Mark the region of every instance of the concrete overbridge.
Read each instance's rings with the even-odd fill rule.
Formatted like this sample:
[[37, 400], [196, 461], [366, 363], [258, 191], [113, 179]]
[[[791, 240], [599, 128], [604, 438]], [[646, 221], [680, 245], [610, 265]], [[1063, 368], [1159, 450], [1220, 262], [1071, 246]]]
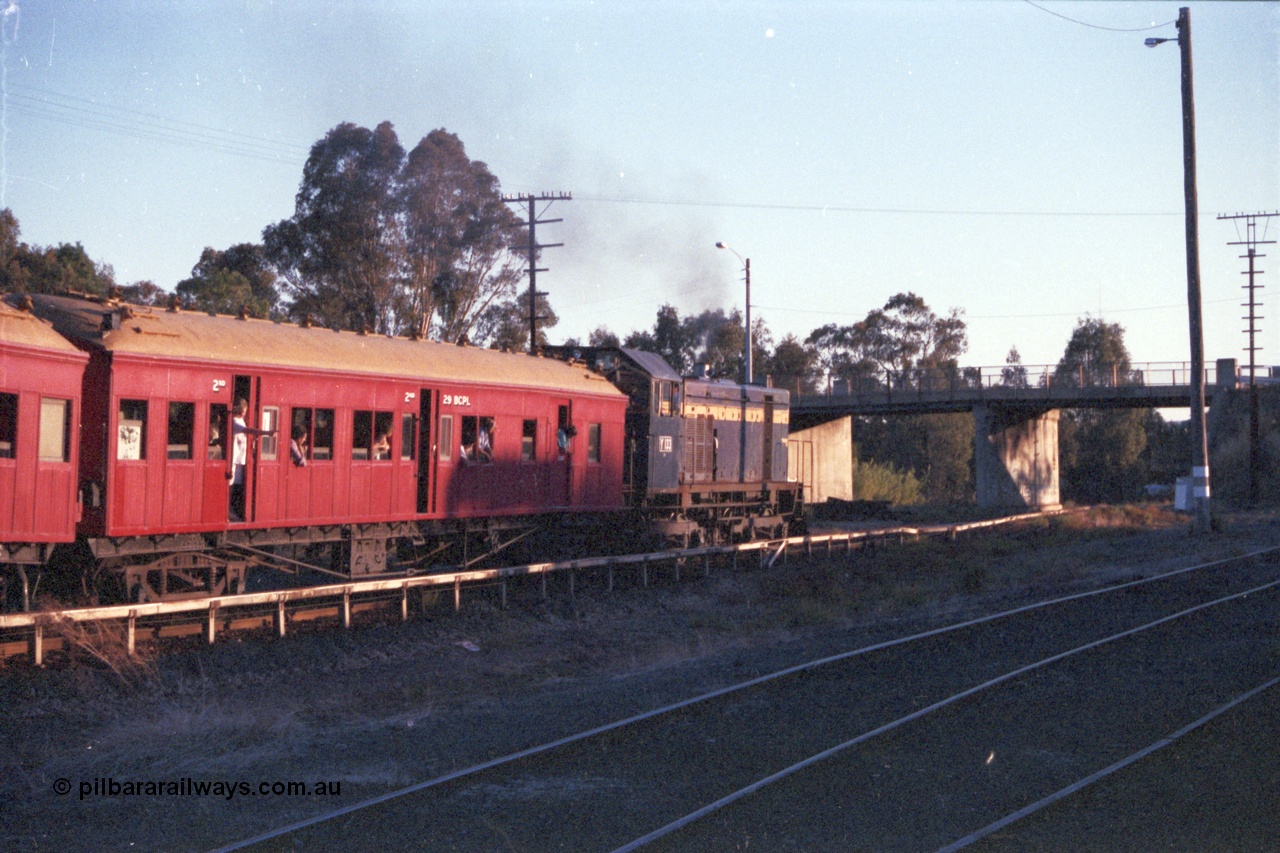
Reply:
[[[920, 369], [884, 375], [858, 383], [835, 383], [828, 394], [793, 396], [791, 406], [791, 429], [799, 451], [796, 461], [802, 480], [806, 471], [817, 477], [822, 467], [814, 461], [840, 458], [839, 444], [852, 440], [850, 429], [832, 423], [853, 416], [883, 416], [973, 412], [975, 427], [975, 481], [977, 503], [986, 506], [1052, 507], [1059, 504], [1058, 420], [1061, 408], [1169, 408], [1190, 406], [1190, 367], [1188, 363], [1149, 363], [1122, 370], [1104, 365], [1064, 372], [1053, 366]], [[1206, 371], [1206, 400], [1217, 391], [1219, 374], [1234, 388], [1236, 380], [1236, 360], [1226, 359]]]

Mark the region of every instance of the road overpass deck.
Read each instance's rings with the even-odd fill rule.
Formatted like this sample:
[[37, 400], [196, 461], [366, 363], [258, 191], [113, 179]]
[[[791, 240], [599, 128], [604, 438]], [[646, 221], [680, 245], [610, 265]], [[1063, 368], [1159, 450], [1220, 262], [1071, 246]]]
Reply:
[[[904, 375], [870, 380], [850, 388], [835, 387], [832, 394], [793, 396], [791, 406], [792, 427], [804, 427], [847, 415], [925, 414], [970, 411], [979, 406], [1038, 411], [1066, 408], [1104, 408], [1187, 407], [1190, 403], [1190, 369], [1186, 363], [1143, 364], [1125, 371], [1105, 370], [1065, 374], [1050, 366], [1029, 368], [967, 368], [932, 370], [913, 370]], [[1206, 398], [1216, 392], [1216, 369], [1206, 370]]]

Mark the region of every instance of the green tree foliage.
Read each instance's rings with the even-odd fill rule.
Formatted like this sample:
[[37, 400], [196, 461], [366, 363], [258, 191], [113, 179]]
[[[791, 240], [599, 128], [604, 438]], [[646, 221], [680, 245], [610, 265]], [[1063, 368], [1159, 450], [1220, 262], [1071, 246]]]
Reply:
[[967, 350], [967, 333], [961, 310], [955, 308], [946, 316], [936, 315], [918, 295], [907, 292], [893, 295], [883, 307], [872, 311], [862, 320], [847, 326], [829, 324], [814, 330], [805, 341], [819, 349], [819, 363], [833, 375], [848, 381], [853, 390], [868, 389], [884, 381], [892, 381], [895, 387], [916, 387], [921, 383], [933, 383], [948, 375], [944, 371], [955, 369], [958, 358]]
[[587, 342], [589, 346], [596, 347], [617, 347], [621, 345], [621, 342], [615, 333], [602, 325], [597, 327], [589, 334]]
[[457, 341], [492, 307], [515, 298], [523, 270], [513, 250], [528, 239], [518, 219], [501, 197], [498, 180], [483, 162], [469, 160], [459, 137], [440, 128], [425, 136], [409, 154], [398, 178], [397, 199], [403, 223], [404, 282], [397, 296], [402, 322], [442, 340]]
[[[1147, 412], [1139, 409], [1106, 410], [1083, 408], [1064, 411], [1059, 423], [1061, 485], [1064, 498], [1087, 503], [1128, 500], [1140, 497], [1147, 477], [1141, 457], [1147, 443]], [[1129, 380], [1132, 368], [1122, 326], [1095, 318], [1080, 318], [1055, 371], [1054, 383], [1106, 385]]]
[[[709, 376], [740, 381], [744, 373], [745, 322], [742, 313], [736, 309], [727, 314], [721, 309], [708, 310], [682, 318], [673, 306], [665, 303], [658, 311], [652, 331], [633, 331], [623, 340], [623, 345], [658, 353], [681, 375], [691, 375], [697, 365], [705, 365]], [[753, 323], [752, 347], [754, 364], [758, 378], [767, 372], [772, 354], [772, 336], [764, 320], [758, 317]]]
[[654, 326], [651, 332], [634, 331], [623, 340], [623, 346], [640, 349], [658, 354], [676, 371], [682, 375], [687, 375], [691, 372], [694, 361], [694, 348], [676, 308], [668, 304], [664, 304], [658, 310]]
[[65, 243], [52, 247], [30, 246], [20, 241], [20, 224], [11, 209], [0, 210], [0, 291], [14, 292], [53, 293], [72, 291], [106, 296], [116, 285], [113, 268], [107, 264], [95, 263], [88, 255], [80, 243], [69, 244]]
[[1006, 367], [1001, 370], [1001, 385], [1013, 388], [1025, 388], [1029, 386], [1027, 370], [1023, 365], [1020, 354], [1016, 347], [1012, 345], [1006, 358]]
[[[433, 131], [406, 155], [390, 122], [383, 122], [374, 131], [344, 122], [313, 147], [305, 168], [293, 216], [264, 230], [265, 255], [278, 271], [282, 290], [290, 299], [289, 312], [297, 318], [308, 314], [331, 326], [395, 333], [409, 331], [453, 342], [471, 334], [487, 310], [515, 297], [522, 270], [517, 248], [521, 238], [520, 222], [501, 199], [498, 182], [484, 163], [468, 159], [459, 137], [444, 130]], [[498, 328], [491, 317], [488, 328]]]
[[117, 287], [122, 299], [130, 303], [140, 305], [168, 305], [171, 296], [151, 280], [143, 280], [132, 284]]
[[[944, 316], [937, 315], [917, 294], [897, 293], [861, 321], [845, 326], [829, 324], [814, 330], [805, 341], [815, 349], [817, 363], [836, 377], [850, 383], [850, 390], [866, 392], [892, 382], [895, 388], [932, 386], [942, 382], [966, 381], [958, 369], [958, 360], [967, 348], [967, 329], [959, 308]], [[972, 492], [973, 418], [962, 414], [899, 417], [892, 419], [863, 418], [855, 425], [859, 461], [873, 461], [912, 473], [921, 483], [921, 496], [928, 501], [968, 500]]]
[[266, 259], [263, 246], [254, 244], [237, 244], [222, 252], [206, 246], [198, 263], [193, 267], [191, 277], [178, 283], [174, 292], [190, 307], [198, 310], [229, 314], [239, 313], [242, 308], [247, 308], [251, 316], [265, 318], [275, 315], [280, 296], [275, 286], [276, 276]]
[[793, 335], [787, 334], [777, 345], [767, 360], [767, 369], [776, 387], [784, 388], [795, 394], [811, 394], [817, 391], [818, 352], [814, 346], [803, 343]]
[[[480, 317], [475, 326], [475, 343], [484, 346], [491, 346], [510, 351], [527, 351], [529, 339], [528, 299], [526, 295], [490, 306]], [[550, 344], [545, 330], [558, 324], [558, 318], [544, 295], [539, 294], [536, 299], [536, 306], [539, 319], [537, 327], [538, 347]]]
[[274, 264], [295, 316], [309, 315], [337, 328], [364, 328], [385, 333], [397, 330], [392, 304], [401, 251], [395, 199], [395, 179], [405, 156], [390, 122], [383, 122], [373, 131], [348, 123], [340, 124], [312, 147], [296, 199], [294, 216], [264, 230], [265, 255]]

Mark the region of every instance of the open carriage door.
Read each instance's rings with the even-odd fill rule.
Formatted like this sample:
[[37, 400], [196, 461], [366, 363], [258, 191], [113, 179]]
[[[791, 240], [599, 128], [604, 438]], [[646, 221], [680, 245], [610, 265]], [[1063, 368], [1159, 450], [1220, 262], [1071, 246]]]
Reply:
[[230, 477], [231, 421], [231, 408], [234, 396], [232, 383], [227, 379], [214, 379], [212, 390], [212, 398], [205, 413], [206, 419], [205, 448], [203, 453], [202, 500], [202, 521], [207, 524], [225, 524], [228, 518]]
[[[278, 435], [258, 439], [248, 434], [237, 436], [235, 425], [236, 402], [242, 400], [248, 405], [244, 420], [247, 427], [255, 429], [276, 429], [277, 423], [266, 424], [262, 422], [263, 415], [258, 397], [261, 385], [260, 378], [237, 374], [233, 379], [232, 411], [227, 448], [229, 483], [229, 518], [232, 523], [249, 523], [256, 520], [255, 484], [259, 474], [258, 457], [265, 450], [271, 458], [277, 457]], [[274, 410], [266, 416], [275, 420]]]
[[550, 457], [548, 487], [548, 502], [550, 506], [557, 507], [571, 506], [572, 500], [573, 458], [575, 428], [572, 422], [571, 404], [569, 400], [556, 401], [557, 425], [554, 435], [556, 444]]
[[[419, 393], [417, 467], [416, 471], [417, 483], [417, 513], [428, 514], [435, 511], [432, 470], [437, 454], [433, 452], [432, 435], [433, 420], [432, 415], [433, 391], [422, 387]], [[405, 441], [410, 440], [406, 434]]]

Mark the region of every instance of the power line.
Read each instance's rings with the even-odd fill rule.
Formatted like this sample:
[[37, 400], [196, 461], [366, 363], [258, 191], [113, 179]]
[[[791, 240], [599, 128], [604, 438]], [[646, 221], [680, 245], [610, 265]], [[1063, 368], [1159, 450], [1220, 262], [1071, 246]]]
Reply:
[[1029, 0], [1023, 1], [1041, 11], [1069, 22], [1090, 28], [1114, 32], [1139, 32], [1163, 28], [1176, 24], [1176, 20], [1171, 21], [1161, 24], [1135, 28], [1117, 28], [1098, 25], [1072, 18], [1053, 11]]
[[906, 208], [865, 207], [841, 205], [817, 204], [792, 204], [748, 202], [708, 201], [673, 199], [631, 198], [577, 195], [576, 200], [589, 202], [745, 209], [818, 212], [915, 215], [964, 216], [1073, 217], [1077, 218], [1100, 217], [1116, 218], [1125, 217], [1181, 217], [1185, 212], [1132, 211], [1128, 212], [1082, 211], [1048, 211]]
[[103, 131], [132, 138], [170, 143], [274, 162], [302, 163], [310, 149], [306, 146], [261, 138], [193, 123], [180, 121], [126, 108], [98, 103], [92, 100], [40, 89], [26, 88], [36, 94], [9, 93], [6, 97], [6, 107], [11, 112], [65, 125]]

